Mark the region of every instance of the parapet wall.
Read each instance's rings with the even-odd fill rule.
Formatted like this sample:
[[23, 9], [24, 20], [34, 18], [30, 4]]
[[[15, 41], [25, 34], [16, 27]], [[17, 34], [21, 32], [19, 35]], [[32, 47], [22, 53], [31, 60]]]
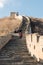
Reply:
[[5, 44], [13, 37], [9, 34], [5, 36], [0, 36], [0, 49], [5, 46]]
[[36, 33], [34, 34], [27, 34], [26, 36], [32, 44], [32, 42], [40, 43], [39, 42], [41, 43], [43, 38], [43, 35], [39, 35]]
[[43, 61], [43, 36], [39, 36], [36, 34], [26, 34], [26, 43], [29, 53], [30, 51], [31, 56], [35, 56], [37, 59], [38, 62], [41, 58]]

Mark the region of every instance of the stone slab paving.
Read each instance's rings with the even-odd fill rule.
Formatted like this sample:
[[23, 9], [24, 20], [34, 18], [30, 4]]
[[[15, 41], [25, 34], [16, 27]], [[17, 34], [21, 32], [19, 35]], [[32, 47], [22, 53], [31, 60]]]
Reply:
[[38, 63], [35, 58], [31, 57], [31, 56], [28, 52], [27, 50], [25, 38], [20, 39], [19, 37], [12, 37], [12, 38], [0, 51], [0, 65], [43, 65], [43, 63]]

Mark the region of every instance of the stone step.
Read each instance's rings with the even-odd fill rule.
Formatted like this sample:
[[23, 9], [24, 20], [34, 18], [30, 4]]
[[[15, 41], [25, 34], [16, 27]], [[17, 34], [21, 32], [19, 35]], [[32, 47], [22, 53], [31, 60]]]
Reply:
[[24, 39], [18, 39], [17, 37], [16, 41], [13, 36], [13, 39], [8, 42], [5, 46], [5, 47], [2, 48], [0, 52], [0, 65], [34, 65], [32, 64], [37, 65], [36, 59], [32, 57], [31, 56], [28, 51], [26, 45], [26, 43]]

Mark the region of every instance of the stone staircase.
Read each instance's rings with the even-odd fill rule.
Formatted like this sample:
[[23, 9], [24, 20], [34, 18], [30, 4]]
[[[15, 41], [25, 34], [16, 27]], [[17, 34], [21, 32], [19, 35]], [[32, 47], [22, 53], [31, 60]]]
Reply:
[[14, 36], [16, 37], [12, 37], [12, 38], [0, 51], [0, 65], [43, 65], [43, 63], [38, 62], [40, 63], [38, 63], [35, 58], [31, 57], [31, 56], [28, 52], [26, 45], [26, 43], [25, 38], [19, 39], [21, 38]]

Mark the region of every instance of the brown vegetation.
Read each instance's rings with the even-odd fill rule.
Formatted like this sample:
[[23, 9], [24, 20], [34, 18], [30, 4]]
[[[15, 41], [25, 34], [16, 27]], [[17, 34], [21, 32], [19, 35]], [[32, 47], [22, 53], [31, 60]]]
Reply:
[[11, 32], [15, 31], [16, 28], [18, 28], [21, 22], [21, 20], [17, 18], [15, 19], [16, 18], [7, 17], [6, 18], [0, 19], [0, 36], [3, 36]]

